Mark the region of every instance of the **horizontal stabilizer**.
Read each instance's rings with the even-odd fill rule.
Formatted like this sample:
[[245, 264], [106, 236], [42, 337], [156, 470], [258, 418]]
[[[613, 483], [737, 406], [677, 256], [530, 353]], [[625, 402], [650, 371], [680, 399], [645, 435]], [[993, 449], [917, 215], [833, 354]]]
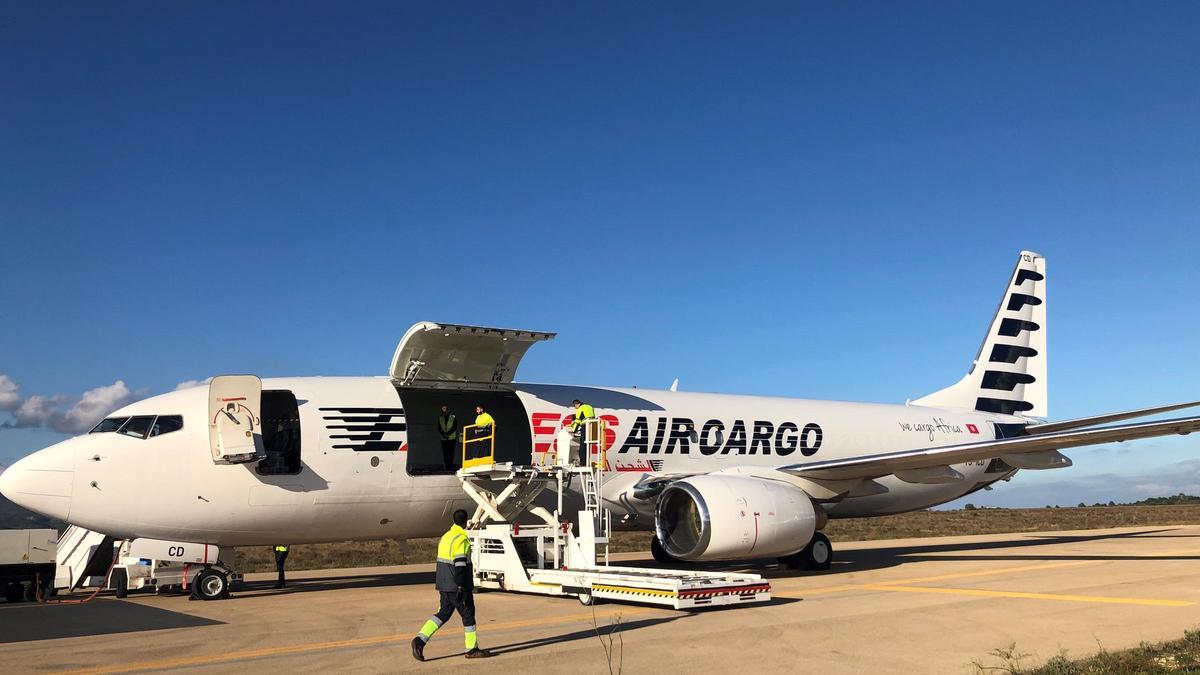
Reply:
[[1025, 427], [1025, 432], [1029, 434], [1043, 434], [1087, 427], [1134, 418], [1158, 414], [1200, 405], [1200, 401], [1188, 402], [1128, 411], [1047, 423], [1029, 425]]
[[856, 457], [810, 462], [780, 467], [782, 471], [808, 479], [845, 480], [859, 478], [875, 478], [906, 470], [939, 467], [1003, 456], [1007, 457], [1027, 453], [1041, 453], [1068, 448], [1178, 434], [1187, 434], [1200, 429], [1200, 416], [1081, 430], [1055, 432], [973, 443], [901, 451]]

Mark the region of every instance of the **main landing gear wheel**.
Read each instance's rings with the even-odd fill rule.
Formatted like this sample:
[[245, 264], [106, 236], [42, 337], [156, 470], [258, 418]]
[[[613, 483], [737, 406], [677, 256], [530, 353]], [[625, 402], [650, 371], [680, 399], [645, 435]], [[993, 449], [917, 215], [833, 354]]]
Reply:
[[655, 561], [662, 565], [675, 564], [681, 562], [665, 551], [665, 549], [657, 538], [657, 536], [652, 536], [650, 543], [651, 553]]
[[229, 582], [228, 577], [224, 572], [211, 568], [206, 568], [196, 575], [193, 587], [193, 592], [195, 596], [207, 601], [220, 599], [228, 596], [229, 590]]
[[791, 569], [818, 570], [825, 570], [830, 567], [833, 559], [833, 552], [831, 543], [827, 536], [820, 532], [816, 532], [806, 547], [800, 552], [787, 556], [782, 557], [778, 560]]

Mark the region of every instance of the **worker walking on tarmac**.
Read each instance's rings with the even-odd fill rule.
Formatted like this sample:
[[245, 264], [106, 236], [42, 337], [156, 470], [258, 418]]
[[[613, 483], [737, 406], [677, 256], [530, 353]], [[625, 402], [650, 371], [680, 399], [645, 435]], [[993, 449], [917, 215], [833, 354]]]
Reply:
[[465, 529], [468, 519], [467, 511], [459, 509], [453, 513], [453, 526], [442, 536], [438, 547], [435, 584], [440, 596], [440, 609], [434, 616], [427, 620], [411, 643], [412, 655], [419, 661], [425, 661], [423, 651], [426, 644], [441, 626], [457, 611], [464, 624], [466, 658], [483, 658], [493, 656], [489, 652], [478, 647], [476, 629], [475, 608], [473, 600], [473, 571], [470, 539]]
[[285, 563], [289, 553], [289, 545], [276, 545], [273, 547], [278, 578], [273, 588], [280, 589], [285, 587]]
[[455, 463], [454, 459], [456, 442], [458, 438], [458, 423], [455, 415], [448, 411], [448, 405], [442, 405], [438, 423], [438, 427], [445, 470], [449, 471], [453, 470]]
[[594, 407], [579, 400], [575, 399], [571, 402], [575, 410], [575, 416], [571, 426], [571, 431], [576, 437], [579, 443], [579, 466], [586, 466], [588, 462], [588, 454], [586, 424], [585, 420], [596, 419]]

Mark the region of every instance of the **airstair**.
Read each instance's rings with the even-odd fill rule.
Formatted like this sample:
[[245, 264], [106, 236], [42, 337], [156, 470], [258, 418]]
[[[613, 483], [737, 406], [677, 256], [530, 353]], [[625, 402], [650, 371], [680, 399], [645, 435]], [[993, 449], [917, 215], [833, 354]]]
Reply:
[[105, 586], [114, 553], [114, 538], [109, 536], [70, 524], [59, 538], [56, 554], [56, 571], [54, 584], [56, 588], [71, 590], [83, 587]]
[[[526, 466], [494, 461], [494, 427], [484, 436], [467, 432], [463, 437], [463, 468], [457, 474], [477, 508], [468, 525], [476, 585], [483, 588], [560, 596], [573, 596], [586, 606], [604, 600], [668, 606], [677, 609], [758, 603], [770, 600], [770, 584], [758, 574], [640, 568], [609, 565], [608, 552], [611, 518], [603, 503], [603, 482], [607, 462], [603, 445], [604, 433], [602, 420], [587, 420], [583, 441], [586, 452], [582, 466], [571, 462], [572, 433], [564, 429], [557, 436], [557, 452], [548, 464]], [[564, 494], [575, 480], [585, 501], [573, 523], [564, 517]], [[554, 490], [556, 507], [553, 512], [535, 502], [547, 490]], [[520, 524], [519, 519], [527, 514], [537, 517], [536, 524]]]

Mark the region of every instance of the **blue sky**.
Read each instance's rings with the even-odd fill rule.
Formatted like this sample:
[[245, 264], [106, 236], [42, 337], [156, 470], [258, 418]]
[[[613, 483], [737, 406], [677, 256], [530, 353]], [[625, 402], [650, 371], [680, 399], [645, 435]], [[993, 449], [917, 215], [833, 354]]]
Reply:
[[[85, 391], [96, 401], [169, 390], [182, 381], [225, 372], [276, 374], [383, 374], [398, 338], [412, 322], [428, 319], [559, 331], [560, 338], [531, 352], [519, 376], [528, 380], [665, 387], [677, 376], [685, 389], [874, 401], [902, 401], [948, 385], [966, 372], [1018, 250], [1035, 249], [1049, 258], [1050, 412], [1056, 419], [1198, 398], [1196, 256], [1200, 233], [1200, 5], [1193, 3], [758, 3], [749, 8], [732, 3], [463, 3], [436, 8], [397, 3], [45, 3], [8, 4], [0, 30], [0, 233], [0, 372], [59, 423]], [[1074, 453], [1076, 468], [1021, 477], [973, 502], [1034, 504], [1132, 498], [1200, 485], [1194, 436]], [[45, 428], [0, 429], [0, 464], [63, 437]]]

